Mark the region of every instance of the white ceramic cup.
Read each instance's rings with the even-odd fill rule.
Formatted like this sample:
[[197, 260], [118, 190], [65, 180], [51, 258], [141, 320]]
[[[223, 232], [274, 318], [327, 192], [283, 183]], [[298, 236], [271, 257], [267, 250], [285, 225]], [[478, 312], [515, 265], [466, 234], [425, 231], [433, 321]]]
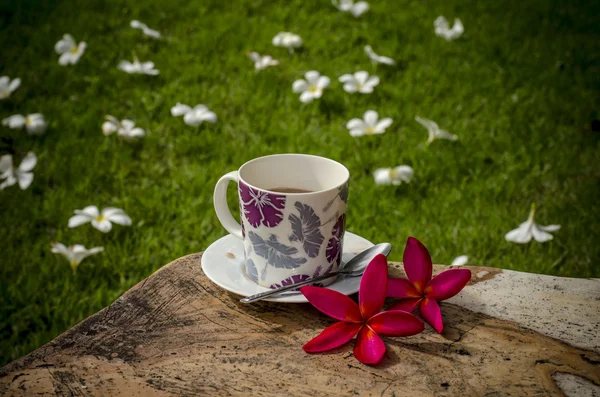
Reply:
[[[253, 159], [242, 165], [239, 170], [228, 173], [219, 179], [214, 189], [214, 205], [217, 216], [227, 231], [244, 242], [246, 275], [259, 285], [271, 288], [297, 283], [316, 276], [336, 271], [341, 262], [348, 189], [349, 171], [345, 166], [333, 160], [317, 156], [302, 154], [279, 154]], [[237, 222], [229, 210], [226, 198], [229, 181], [237, 182], [241, 224]], [[307, 192], [296, 193], [274, 191], [283, 188], [300, 189]]]

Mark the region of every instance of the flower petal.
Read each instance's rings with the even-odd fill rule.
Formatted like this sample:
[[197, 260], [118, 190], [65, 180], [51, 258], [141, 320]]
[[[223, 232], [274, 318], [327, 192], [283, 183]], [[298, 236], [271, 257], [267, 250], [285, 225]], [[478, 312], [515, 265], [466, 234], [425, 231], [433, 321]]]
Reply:
[[463, 266], [467, 264], [468, 262], [468, 256], [466, 255], [462, 255], [457, 257], [452, 261], [452, 262], [450, 266], [453, 267], [459, 266]]
[[175, 106], [172, 107], [170, 111], [172, 116], [178, 117], [183, 115], [191, 111], [192, 110], [190, 106], [183, 104], [182, 104], [178, 102]]
[[406, 298], [421, 298], [421, 294], [415, 289], [412, 283], [408, 280], [404, 278], [388, 278], [388, 287], [387, 296], [390, 297], [403, 299]]
[[36, 166], [37, 162], [37, 158], [33, 152], [28, 152], [28, 153], [23, 159], [18, 167], [20, 171], [26, 172], [30, 171]]
[[423, 298], [410, 298], [408, 299], [403, 299], [398, 302], [392, 306], [389, 310], [401, 310], [410, 313], [414, 311]]
[[112, 228], [112, 224], [111, 223], [108, 219], [104, 219], [99, 222], [95, 219], [92, 219], [91, 222], [92, 226], [100, 231], [105, 233], [109, 232]]
[[362, 136], [366, 134], [366, 133], [365, 129], [361, 128], [355, 128], [350, 130], [350, 135], [354, 137]]
[[373, 88], [373, 87], [377, 86], [380, 82], [380, 80], [378, 76], [371, 76], [364, 84], [365, 86]]
[[85, 223], [90, 222], [92, 218], [86, 215], [82, 214], [78, 214], [71, 217], [68, 222], [68, 226], [69, 228], [73, 228], [81, 225]]
[[365, 112], [364, 117], [365, 124], [369, 126], [370, 127], [375, 127], [377, 123], [378, 119], [378, 113], [373, 110], [369, 110]]
[[533, 224], [527, 220], [526, 222], [522, 223], [519, 227], [510, 231], [506, 233], [505, 238], [507, 241], [522, 244], [529, 243], [532, 237], [532, 232]]
[[537, 225], [539, 229], [540, 229], [547, 232], [552, 232], [557, 231], [562, 227], [559, 225], [549, 225], [545, 226]]
[[305, 78], [308, 84], [316, 86], [319, 78], [320, 77], [320, 73], [318, 71], [312, 70], [305, 73]]
[[[434, 299], [429, 298], [425, 298], [420, 302], [419, 309], [421, 315], [438, 333], [442, 333], [443, 329], [443, 324], [441, 310], [438, 304]], [[462, 269], [456, 269], [459, 270], [464, 270]]]
[[553, 239], [553, 235], [541, 229], [535, 224], [534, 223], [531, 229], [532, 237], [538, 242], [542, 243]]
[[99, 216], [99, 211], [97, 207], [93, 205], [89, 205], [91, 206], [87, 206], [81, 210], [76, 210], [75, 213], [77, 214], [81, 214], [86, 215], [89, 217], [94, 218]]
[[359, 290], [359, 307], [363, 319], [367, 319], [380, 312], [383, 306], [387, 292], [388, 278], [388, 265], [386, 257], [383, 254], [379, 254], [373, 258], [367, 267], [361, 279]]
[[353, 5], [350, 9], [350, 11], [354, 17], [358, 18], [359, 17], [369, 9], [369, 5], [367, 2], [363, 1], [359, 1], [359, 2], [353, 4]]
[[354, 77], [357, 82], [362, 85], [364, 85], [367, 80], [369, 76], [368, 72], [364, 71], [359, 71], [354, 73]]
[[420, 319], [406, 311], [394, 310], [382, 312], [370, 318], [367, 324], [374, 331], [379, 335], [384, 336], [402, 337], [415, 335], [423, 331], [424, 325]]
[[313, 306], [323, 313], [338, 320], [355, 323], [362, 323], [362, 318], [359, 309], [355, 302], [347, 296], [339, 292], [330, 289], [311, 286], [307, 286], [300, 289], [302, 293]]
[[355, 80], [354, 76], [350, 74], [344, 74], [338, 78], [338, 81], [344, 83], [354, 82]]
[[330, 85], [330, 78], [326, 76], [320, 76], [317, 81], [316, 86], [319, 88], [323, 89]]
[[302, 79], [300, 79], [293, 82], [293, 84], [292, 89], [293, 87], [293, 92], [298, 93], [300, 93], [306, 91], [308, 87], [308, 85], [306, 81]]
[[419, 292], [423, 292], [425, 287], [431, 279], [432, 273], [432, 263], [430, 255], [428, 251], [424, 245], [414, 237], [409, 237], [404, 251], [403, 260], [404, 268], [408, 278]]
[[343, 345], [351, 340], [359, 331], [363, 325], [359, 323], [351, 323], [340, 321], [326, 328], [317, 336], [308, 342], [302, 347], [305, 352], [310, 353], [317, 353], [327, 351]]
[[309, 91], [304, 91], [300, 96], [300, 101], [303, 103], [307, 103], [311, 102], [314, 98], [314, 95]]
[[361, 363], [373, 365], [379, 363], [383, 357], [386, 351], [386, 346], [380, 337], [368, 326], [364, 326], [359, 332], [353, 353], [354, 355]]
[[[128, 216], [121, 210], [120, 212], [116, 212], [104, 215], [109, 221], [120, 225], [129, 226], [133, 223], [130, 217]], [[104, 209], [102, 212], [104, 213], [107, 209]]]
[[9, 92], [11, 92], [11, 93], [19, 87], [21, 83], [21, 79], [19, 78], [14, 78], [10, 83], [8, 87]]
[[390, 173], [391, 169], [389, 168], [379, 168], [374, 171], [374, 177], [376, 186], [377, 185], [383, 185], [390, 184], [391, 182], [391, 175]]
[[375, 128], [377, 132], [382, 132], [391, 125], [393, 121], [392, 120], [391, 118], [383, 118], [376, 124]]
[[31, 184], [32, 183], [34, 178], [34, 174], [29, 172], [19, 172], [17, 175], [19, 187], [23, 190], [27, 189]]
[[425, 289], [425, 294], [430, 298], [440, 301], [446, 300], [459, 293], [471, 279], [471, 271], [467, 269], [451, 269], [443, 272], [433, 278], [429, 283]]
[[355, 93], [358, 89], [358, 88], [355, 82], [348, 82], [343, 85], [343, 88], [346, 92], [351, 93]]
[[352, 118], [354, 119], [349, 120], [346, 125], [346, 128], [350, 130], [355, 129], [363, 129], [365, 128], [365, 124], [363, 120], [356, 118]]

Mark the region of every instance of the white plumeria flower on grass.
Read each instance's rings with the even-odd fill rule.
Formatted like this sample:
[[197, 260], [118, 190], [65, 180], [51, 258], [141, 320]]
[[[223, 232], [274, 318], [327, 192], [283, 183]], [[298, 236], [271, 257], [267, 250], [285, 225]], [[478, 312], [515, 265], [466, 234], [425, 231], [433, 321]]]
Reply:
[[93, 227], [105, 233], [109, 232], [112, 228], [112, 223], [113, 223], [125, 226], [130, 226], [132, 222], [131, 218], [122, 209], [110, 207], [104, 208], [100, 213], [97, 207], [92, 205], [86, 207], [82, 210], [75, 210], [75, 215], [70, 218], [68, 222], [68, 227], [73, 228], [89, 222], [91, 222]]
[[456, 18], [454, 21], [454, 25], [450, 29], [449, 23], [445, 17], [439, 16], [434, 22], [435, 34], [440, 37], [442, 37], [448, 41], [450, 41], [459, 38], [464, 32], [464, 27], [460, 19]]
[[374, 87], [378, 85], [380, 81], [379, 77], [374, 75], [369, 77], [369, 73], [365, 71], [359, 71], [353, 74], [345, 74], [339, 77], [339, 81], [344, 84], [343, 87], [345, 91], [349, 93], [353, 93], [358, 92], [366, 94], [373, 93]]
[[46, 129], [47, 125], [42, 114], [39, 113], [29, 114], [30, 115], [24, 116], [19, 114], [13, 115], [9, 117], [2, 120], [2, 124], [12, 129], [20, 129], [24, 127], [29, 135], [40, 135], [44, 133]]
[[70, 64], [73, 65], [77, 63], [85, 51], [87, 43], [83, 41], [77, 44], [74, 39], [70, 34], [64, 34], [62, 39], [57, 42], [55, 46], [55, 50], [60, 56], [58, 62], [61, 65], [65, 66]]
[[369, 9], [369, 5], [367, 2], [363, 1], [354, 2], [354, 0], [332, 0], [332, 4], [339, 10], [343, 12], [347, 12], [351, 13], [354, 17], [358, 18], [363, 14]]
[[382, 63], [383, 64], [392, 65], [396, 64], [394, 60], [388, 57], [376, 54], [370, 45], [366, 45], [364, 48], [365, 52], [374, 64]]
[[534, 222], [535, 208], [535, 202], [531, 206], [529, 217], [526, 221], [520, 224], [519, 227], [505, 234], [505, 238], [507, 241], [521, 244], [525, 244], [531, 241], [532, 238], [541, 243], [554, 239], [550, 232], [558, 231], [560, 229], [560, 225], [553, 225], [543, 226], [539, 225]]
[[162, 36], [161, 35], [157, 30], [151, 29], [145, 24], [137, 20], [132, 20], [129, 25], [133, 28], [142, 30], [143, 34], [149, 37], [156, 38], [154, 39], [158, 39]]
[[102, 124], [102, 128], [103, 134], [107, 136], [111, 134], [116, 132], [119, 137], [127, 141], [132, 141], [145, 135], [145, 131], [141, 128], [135, 126], [135, 122], [129, 119], [125, 119], [120, 121], [115, 117], [110, 115], [105, 116], [106, 121]]
[[293, 92], [300, 93], [300, 101], [304, 103], [310, 103], [313, 99], [321, 97], [325, 88], [329, 86], [330, 82], [330, 78], [326, 76], [321, 76], [319, 72], [315, 71], [309, 71], [305, 73], [305, 79], [300, 79], [293, 82]]
[[57, 254], [62, 254], [69, 262], [72, 272], [75, 273], [80, 263], [87, 257], [104, 251], [104, 247], [96, 247], [87, 249], [82, 245], [77, 244], [72, 246], [68, 246], [68, 247], [61, 243], [57, 242], [58, 243], [51, 243], [52, 247], [51, 252]]
[[437, 139], [444, 139], [452, 141], [458, 140], [458, 136], [450, 133], [448, 131], [440, 129], [438, 125], [434, 121], [426, 119], [416, 116], [415, 120], [428, 130], [428, 136], [427, 144], [431, 143]]
[[272, 56], [268, 55], [261, 56], [261, 55], [255, 52], [248, 52], [248, 56], [254, 63], [256, 71], [262, 70], [270, 66], [275, 66], [279, 64], [279, 61], [272, 58]]
[[135, 56], [133, 62], [125, 61], [126, 60], [121, 61], [118, 65], [118, 69], [126, 72], [130, 74], [158, 75], [160, 70], [154, 69], [154, 62], [139, 62], [138, 58]]
[[176, 117], [183, 116], [184, 123], [191, 126], [197, 126], [205, 122], [215, 123], [217, 121], [217, 117], [215, 113], [211, 111], [204, 104], [199, 104], [194, 107], [193, 108], [184, 104], [178, 103], [173, 107], [171, 109], [171, 114]]
[[0, 79], [0, 100], [8, 98], [21, 84], [21, 78], [16, 78], [12, 80], [7, 76], [2, 76]]
[[450, 266], [452, 267], [463, 266], [467, 264], [468, 262], [468, 256], [466, 255], [463, 255], [456, 257], [452, 262]]
[[37, 163], [37, 158], [33, 152], [29, 152], [22, 160], [18, 168], [14, 168], [12, 157], [11, 155], [4, 155], [0, 157], [0, 180], [5, 179], [0, 184], [0, 190], [18, 183], [20, 188], [23, 190], [27, 189], [31, 184], [34, 178], [34, 174], [31, 172]]
[[409, 183], [412, 179], [414, 174], [414, 170], [409, 166], [405, 165], [401, 165], [394, 168], [384, 168], [376, 169], [374, 173], [374, 177], [376, 185], [399, 185], [403, 183]]
[[301, 47], [303, 43], [301, 38], [299, 35], [289, 32], [279, 32], [272, 40], [272, 44], [278, 47], [288, 48], [289, 52], [292, 53], [294, 52], [294, 49]]
[[354, 137], [376, 134], [383, 134], [386, 128], [390, 126], [393, 122], [391, 118], [385, 118], [378, 120], [379, 116], [377, 112], [373, 110], [369, 110], [364, 113], [364, 119], [355, 118], [348, 121], [346, 128], [350, 131], [350, 135]]

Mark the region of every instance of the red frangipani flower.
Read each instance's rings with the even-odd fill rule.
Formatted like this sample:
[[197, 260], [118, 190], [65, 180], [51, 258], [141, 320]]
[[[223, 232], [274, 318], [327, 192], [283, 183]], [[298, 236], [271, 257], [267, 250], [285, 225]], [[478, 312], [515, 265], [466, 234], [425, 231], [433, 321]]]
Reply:
[[340, 321], [328, 327], [302, 347], [308, 353], [317, 353], [327, 351], [343, 345], [351, 340], [358, 334], [354, 350], [354, 356], [361, 362], [365, 364], [376, 364], [380, 362], [386, 352], [386, 347], [379, 335], [386, 336], [408, 336], [420, 333], [424, 328], [423, 322], [415, 316], [404, 311], [392, 311], [380, 312], [384, 303], [388, 286], [388, 269], [386, 256], [379, 254], [370, 262], [361, 279], [359, 290], [359, 301], [358, 305], [349, 297], [333, 290], [311, 286], [303, 287], [301, 291], [310, 303], [323, 313]]
[[443, 331], [443, 324], [441, 310], [438, 302], [448, 299], [456, 295], [464, 288], [471, 278], [471, 272], [467, 269], [452, 269], [444, 271], [432, 279], [432, 262], [429, 252], [423, 244], [413, 237], [409, 237], [404, 251], [403, 260], [404, 267], [408, 280], [403, 278], [390, 278], [388, 284], [388, 296], [403, 299], [389, 309], [394, 310], [403, 310], [411, 313], [418, 305], [420, 314], [439, 334]]

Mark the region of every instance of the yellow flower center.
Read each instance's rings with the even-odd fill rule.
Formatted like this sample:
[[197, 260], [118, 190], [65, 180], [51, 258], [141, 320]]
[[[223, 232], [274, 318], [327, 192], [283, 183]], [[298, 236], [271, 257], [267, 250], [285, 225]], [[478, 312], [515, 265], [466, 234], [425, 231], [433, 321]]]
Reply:
[[78, 51], [78, 47], [74, 47], [71, 49], [71, 53], [76, 54]]
[[309, 86], [309, 91], [313, 93], [317, 92], [318, 91], [317, 87], [313, 86], [311, 86], [310, 88]]
[[96, 221], [100, 223], [101, 222], [106, 218], [102, 215], [98, 215], [100, 216], [96, 217]]
[[25, 124], [28, 125], [32, 124], [31, 123], [31, 119], [30, 118], [26, 118], [25, 120]]
[[365, 131], [366, 134], [369, 135], [373, 134], [375, 132], [375, 128], [373, 127], [368, 127]]
[[390, 179], [394, 180], [396, 177], [398, 173], [399, 172], [395, 170], [391, 170], [390, 173]]

